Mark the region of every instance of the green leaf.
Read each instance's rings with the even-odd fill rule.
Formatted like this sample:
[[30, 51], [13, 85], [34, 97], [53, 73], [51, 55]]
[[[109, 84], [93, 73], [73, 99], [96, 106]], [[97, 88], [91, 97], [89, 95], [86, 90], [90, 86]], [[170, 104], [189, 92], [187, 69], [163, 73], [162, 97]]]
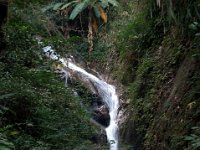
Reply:
[[200, 141], [196, 143], [193, 143], [192, 146], [197, 149], [198, 148], [200, 148]]
[[198, 26], [198, 22], [193, 22], [194, 25]]
[[200, 36], [200, 33], [196, 33], [195, 36]]
[[189, 141], [194, 140], [194, 137], [189, 136], [185, 136], [184, 140]]
[[74, 9], [72, 11], [70, 15], [70, 19], [74, 20], [78, 14], [86, 8], [86, 7], [90, 4], [86, 2], [88, 1], [84, 1], [76, 5]]
[[6, 99], [11, 97], [15, 95], [15, 93], [8, 93], [10, 94], [5, 94], [0, 96], [0, 100]]
[[77, 0], [75, 1], [73, 1], [63, 5], [61, 8], [61, 10], [62, 10], [68, 7], [74, 3], [79, 2]]
[[105, 8], [109, 6], [108, 1], [109, 0], [101, 0], [101, 2], [99, 3], [101, 3], [103, 8]]
[[197, 126], [193, 127], [190, 129], [196, 130], [200, 129], [200, 127], [195, 127]]
[[103, 9], [109, 6], [108, 3], [107, 1], [107, 3], [103, 1], [102, 1], [100, 2], [99, 3], [99, 4]]
[[114, 6], [118, 6], [118, 2], [115, 0], [102, 0], [98, 3], [100, 4], [102, 8], [105, 8], [109, 6], [109, 4], [113, 5]]
[[15, 148], [13, 143], [9, 142], [7, 139], [1, 138], [0, 141], [0, 149], [3, 150], [11, 150]]
[[4, 114], [4, 113], [0, 108], [0, 114]]
[[0, 149], [3, 150], [12, 150], [12, 149], [4, 145], [1, 145], [0, 143]]
[[47, 11], [48, 10], [52, 9], [54, 6], [54, 4], [51, 4], [47, 6], [43, 8], [42, 7], [42, 11], [43, 13]]
[[7, 111], [13, 114], [14, 115], [16, 115], [16, 113], [12, 110], [7, 107], [2, 106], [0, 107], [2, 112], [5, 111], [3, 112], [7, 112]]
[[108, 2], [114, 6], [118, 6], [118, 2], [115, 0], [108, 0]]
[[94, 6], [95, 17], [96, 16], [98, 18], [100, 18], [100, 12], [98, 8], [98, 6]]
[[62, 7], [63, 3], [59, 2], [60, 3], [56, 3], [53, 8], [53, 10], [58, 10], [61, 5]]
[[189, 29], [193, 30], [197, 30], [197, 26], [196, 25], [192, 23], [192, 24], [189, 25]]

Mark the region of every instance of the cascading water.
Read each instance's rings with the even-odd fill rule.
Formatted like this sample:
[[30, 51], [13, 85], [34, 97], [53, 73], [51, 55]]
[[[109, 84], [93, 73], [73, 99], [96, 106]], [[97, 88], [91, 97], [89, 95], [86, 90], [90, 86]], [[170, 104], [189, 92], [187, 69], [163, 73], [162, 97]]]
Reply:
[[87, 72], [83, 69], [79, 67], [69, 59], [64, 59], [58, 56], [53, 49], [49, 46], [45, 47], [44, 46], [43, 50], [47, 56], [54, 60], [56, 60], [60, 62], [63, 66], [63, 68], [67, 77], [69, 76], [70, 72], [70, 70], [74, 73], [78, 74], [82, 79], [87, 80], [95, 87], [96, 91], [98, 94], [103, 100], [107, 105], [109, 109], [110, 121], [110, 122], [109, 126], [105, 129], [106, 131], [108, 141], [110, 144], [110, 150], [117, 150], [118, 148], [118, 131], [117, 116], [118, 112], [119, 104], [118, 96], [117, 96], [115, 87], [105, 82], [104, 80], [100, 79], [93, 75]]

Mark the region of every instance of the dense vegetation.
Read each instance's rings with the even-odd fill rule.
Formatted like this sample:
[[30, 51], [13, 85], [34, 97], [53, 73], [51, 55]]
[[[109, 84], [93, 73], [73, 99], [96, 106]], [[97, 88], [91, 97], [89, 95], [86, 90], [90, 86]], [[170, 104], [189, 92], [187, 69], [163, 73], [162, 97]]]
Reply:
[[[60, 0], [32, 0], [28, 2], [24, 0], [14, 0], [9, 5], [8, 22], [1, 27], [0, 78], [0, 149], [39, 149], [43, 150], [54, 149], [95, 149], [90, 140], [95, 131], [93, 126], [89, 122], [89, 115], [84, 108], [80, 106], [80, 99], [87, 106], [92, 96], [87, 90], [77, 83], [70, 87], [65, 87], [63, 81], [54, 72], [52, 62], [46, 59], [43, 55], [35, 37], [42, 37], [45, 45], [51, 45], [63, 55], [71, 53], [76, 57], [82, 65], [95, 69], [102, 73], [109, 75], [122, 85], [122, 107], [125, 111], [124, 115], [125, 121], [120, 127], [121, 145], [120, 149], [153, 150], [157, 149], [176, 150], [196, 150], [200, 148], [200, 124], [199, 120], [200, 112], [200, 66], [200, 0], [194, 0], [121, 0], [117, 2], [113, 0], [100, 1], [94, 0], [86, 0], [78, 1], [68, 0], [64, 1]], [[83, 94], [81, 98], [75, 97], [72, 88]], [[0, 16], [1, 25], [3, 23]], [[95, 145], [96, 150], [99, 147]]]
[[37, 22], [41, 14], [38, 7], [38, 2], [22, 4], [20, 0], [13, 3], [10, 3], [9, 8], [9, 20], [3, 28], [7, 45], [5, 49], [1, 49], [0, 64], [0, 132], [0, 149], [4, 150], [13, 149], [39, 149], [43, 150], [52, 149], [84, 149], [84, 143], [90, 144], [88, 142], [91, 137], [94, 130], [89, 121], [89, 114], [80, 105], [80, 98], [74, 96], [72, 89], [65, 87], [64, 82], [54, 72], [52, 68], [52, 62], [50, 62], [44, 57], [40, 47], [35, 39], [36, 35], [47, 37], [45, 41], [46, 44], [50, 43], [58, 47], [62, 50], [65, 49], [63, 42], [66, 42], [62, 36], [58, 34], [49, 35], [48, 30], [55, 31], [49, 28], [45, 29], [45, 24], [41, 21], [49, 21], [44, 19]]
[[[114, 22], [112, 26], [114, 33], [110, 34], [106, 40], [113, 43], [109, 57], [114, 59], [109, 61], [113, 76], [124, 85], [123, 101], [127, 101], [128, 105], [124, 104], [124, 109], [126, 109], [126, 121], [121, 127], [121, 135], [124, 142], [131, 145], [135, 149], [171, 149], [175, 150], [180, 149], [199, 149], [200, 145], [199, 108], [200, 97], [199, 92], [200, 56], [200, 39], [199, 35], [200, 31], [199, 24], [200, 1], [179, 1], [141, 0], [142, 1], [125, 3], [126, 6], [119, 11], [118, 17], [121, 17], [121, 21]], [[121, 30], [117, 33], [116, 29], [119, 30], [119, 26]], [[133, 9], [126, 9], [129, 7]], [[108, 39], [115, 39], [111, 41]]]

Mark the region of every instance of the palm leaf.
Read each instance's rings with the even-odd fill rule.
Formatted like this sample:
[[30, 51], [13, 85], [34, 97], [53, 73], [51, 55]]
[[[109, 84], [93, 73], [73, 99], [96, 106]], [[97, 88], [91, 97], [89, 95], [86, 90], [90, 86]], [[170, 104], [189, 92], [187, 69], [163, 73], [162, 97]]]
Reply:
[[100, 16], [100, 12], [98, 6], [94, 6], [95, 17], [96, 16], [98, 18], [100, 18], [101, 14]]
[[89, 0], [86, 0], [76, 5], [74, 9], [72, 11], [69, 18], [73, 20], [75, 19], [78, 14], [86, 8], [89, 4]]
[[63, 3], [59, 2], [60, 3], [56, 3], [53, 8], [53, 10], [58, 10], [61, 5], [62, 7]]
[[76, 1], [73, 1], [63, 5], [61, 8], [61, 10], [62, 10], [77, 2], [78, 2], [78, 0], [74, 0]]
[[15, 95], [15, 93], [10, 93], [8, 94], [0, 95], [0, 100], [7, 99]]
[[55, 4], [51, 4], [47, 6], [43, 8], [42, 7], [42, 11], [43, 13], [53, 8]]
[[103, 0], [100, 2], [99, 1], [99, 5], [103, 8], [105, 8], [109, 6], [108, 3], [109, 2], [106, 2]]
[[101, 0], [101, 2], [100, 2], [102, 7], [105, 8], [109, 6], [108, 1], [109, 0]]
[[114, 6], [118, 6], [118, 2], [115, 0], [108, 0], [108, 3], [112, 4]]

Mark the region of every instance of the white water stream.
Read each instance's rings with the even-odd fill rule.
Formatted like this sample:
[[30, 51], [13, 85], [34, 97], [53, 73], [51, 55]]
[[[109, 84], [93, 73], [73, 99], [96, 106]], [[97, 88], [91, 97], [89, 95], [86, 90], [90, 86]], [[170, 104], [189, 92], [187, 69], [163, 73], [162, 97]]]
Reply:
[[103, 80], [98, 78], [92, 74], [91, 74], [87, 72], [82, 68], [78, 66], [69, 59], [66, 59], [62, 58], [58, 55], [55, 52], [51, 47], [52, 46], [46, 46], [48, 47], [44, 47], [43, 50], [47, 56], [54, 60], [55, 60], [59, 61], [62, 65], [63, 66], [62, 68], [65, 73], [65, 74], [67, 78], [70, 74], [70, 72], [76, 73], [76, 74], [80, 75], [83, 80], [86, 80], [90, 82], [94, 86], [97, 93], [103, 100], [107, 105], [109, 109], [110, 121], [110, 122], [109, 126], [105, 129], [106, 131], [108, 141], [110, 144], [110, 150], [118, 150], [118, 130], [117, 117], [119, 105], [118, 95], [117, 95], [115, 87], [107, 83]]

